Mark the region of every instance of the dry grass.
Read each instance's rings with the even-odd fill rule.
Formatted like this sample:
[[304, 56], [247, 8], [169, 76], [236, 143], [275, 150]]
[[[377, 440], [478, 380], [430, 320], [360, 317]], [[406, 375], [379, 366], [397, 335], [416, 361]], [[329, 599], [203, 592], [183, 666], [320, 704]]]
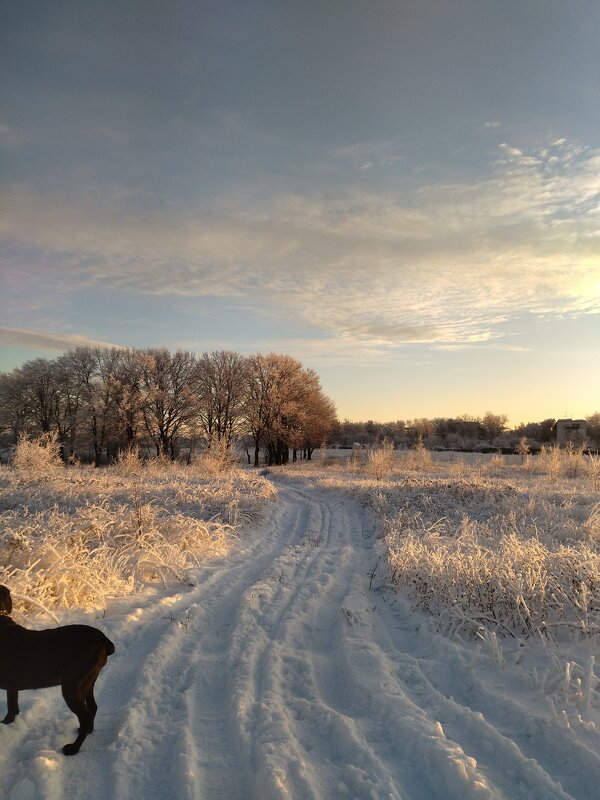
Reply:
[[20, 441], [10, 467], [0, 467], [0, 583], [9, 585], [22, 608], [32, 610], [57, 606], [103, 606], [107, 597], [130, 593], [147, 581], [186, 580], [189, 570], [203, 561], [226, 553], [239, 526], [260, 518], [264, 502], [276, 494], [272, 484], [261, 477], [229, 466], [225, 470], [209, 469], [203, 460], [190, 466], [159, 459], [143, 462], [134, 451], [124, 454], [115, 467], [98, 470], [88, 467], [65, 467], [50, 454], [46, 442]]
[[394, 465], [394, 452], [393, 443], [385, 442], [379, 447], [367, 451], [366, 460], [364, 468], [367, 473], [373, 476], [376, 480], [380, 480], [391, 473]]
[[364, 506], [370, 507], [389, 569], [387, 581], [390, 587], [407, 595], [416, 608], [432, 615], [442, 629], [473, 634], [484, 630], [513, 636], [543, 635], [545, 639], [570, 636], [587, 637], [600, 635], [600, 504], [594, 480], [595, 457], [584, 457], [580, 449], [550, 449], [537, 457], [525, 454], [525, 458], [495, 455], [441, 460], [410, 451], [398, 453], [392, 469], [382, 477], [364, 469], [350, 469], [341, 458], [337, 466], [318, 472], [306, 470], [318, 484], [348, 492]]

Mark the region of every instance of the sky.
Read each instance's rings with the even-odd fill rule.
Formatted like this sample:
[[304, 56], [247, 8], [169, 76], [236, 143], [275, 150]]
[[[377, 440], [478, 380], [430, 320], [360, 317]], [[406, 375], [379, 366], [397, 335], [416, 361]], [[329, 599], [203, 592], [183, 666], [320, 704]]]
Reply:
[[278, 0], [64, 1], [6, 0], [0, 37], [0, 370], [8, 371], [35, 357], [51, 358], [75, 346], [163, 347], [196, 351], [287, 352], [317, 371], [341, 418], [389, 420], [494, 412], [507, 414], [512, 424], [600, 411], [600, 4], [595, 0]]

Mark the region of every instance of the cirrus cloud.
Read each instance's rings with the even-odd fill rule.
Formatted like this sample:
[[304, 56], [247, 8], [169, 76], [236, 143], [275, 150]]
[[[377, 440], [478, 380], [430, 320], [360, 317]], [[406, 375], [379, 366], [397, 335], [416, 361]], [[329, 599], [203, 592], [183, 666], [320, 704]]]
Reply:
[[424, 185], [407, 193], [371, 189], [351, 184], [319, 193], [242, 191], [190, 207], [148, 206], [143, 197], [115, 186], [111, 191], [23, 185], [9, 187], [2, 234], [13, 245], [39, 249], [39, 263], [31, 268], [69, 289], [97, 285], [159, 295], [253, 297], [340, 338], [389, 343], [460, 343], [491, 342], [499, 338], [512, 318], [522, 313], [553, 314], [600, 312], [600, 152], [558, 139], [533, 152], [502, 143], [488, 176], [480, 182]]
[[39, 349], [58, 352], [79, 347], [118, 347], [118, 345], [103, 341], [98, 341], [81, 335], [60, 333], [51, 333], [27, 329], [4, 327], [0, 327], [0, 345], [5, 345]]

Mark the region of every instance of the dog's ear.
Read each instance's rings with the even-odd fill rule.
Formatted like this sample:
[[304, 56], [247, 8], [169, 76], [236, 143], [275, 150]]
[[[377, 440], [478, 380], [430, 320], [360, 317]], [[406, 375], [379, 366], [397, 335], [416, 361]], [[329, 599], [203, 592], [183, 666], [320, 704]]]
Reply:
[[0, 585], [0, 611], [4, 611], [5, 613], [10, 614], [12, 610], [12, 600], [11, 596], [10, 591], [7, 587]]

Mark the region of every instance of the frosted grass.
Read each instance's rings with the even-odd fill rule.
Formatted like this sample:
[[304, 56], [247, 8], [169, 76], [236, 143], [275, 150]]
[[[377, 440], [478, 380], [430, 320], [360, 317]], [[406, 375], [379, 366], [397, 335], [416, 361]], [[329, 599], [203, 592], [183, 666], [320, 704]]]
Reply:
[[131, 593], [149, 581], [187, 580], [190, 569], [208, 559], [226, 555], [240, 528], [260, 519], [264, 502], [276, 494], [272, 485], [260, 476], [239, 469], [234, 463], [218, 464], [212, 455], [210, 462], [199, 459], [190, 466], [165, 460], [142, 462], [134, 453], [126, 454], [118, 465], [100, 470], [75, 465], [64, 467], [52, 440], [21, 441], [10, 466], [0, 466], [0, 583], [9, 585], [22, 611], [49, 611], [54, 607], [103, 607], [107, 598]]

